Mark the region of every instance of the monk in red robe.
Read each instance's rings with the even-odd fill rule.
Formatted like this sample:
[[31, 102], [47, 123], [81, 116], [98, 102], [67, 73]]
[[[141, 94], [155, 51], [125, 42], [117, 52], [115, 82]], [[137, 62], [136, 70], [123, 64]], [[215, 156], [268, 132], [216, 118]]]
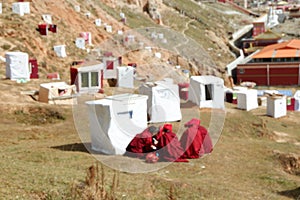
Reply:
[[153, 141], [153, 136], [158, 132], [158, 128], [157, 128], [154, 126], [150, 126], [150, 127], [146, 129], [141, 133], [136, 135], [131, 141], [128, 145], [126, 149], [126, 153], [124, 155], [132, 157], [141, 158], [145, 158], [145, 157], [147, 153], [155, 151], [156, 149], [155, 145]]
[[194, 159], [202, 156], [207, 153], [210, 153], [213, 149], [213, 147], [211, 139], [206, 128], [202, 126], [200, 126], [200, 120], [194, 118], [184, 125], [188, 128], [187, 129], [183, 134], [180, 140], [181, 146], [183, 147], [184, 151], [182, 158]]
[[155, 151], [158, 153], [159, 161], [181, 162], [187, 162], [189, 161], [181, 157], [184, 152], [178, 139], [175, 133], [172, 132], [172, 124], [166, 124], [162, 127], [161, 127], [159, 132], [155, 137], [158, 142], [156, 146], [158, 150], [159, 151]]

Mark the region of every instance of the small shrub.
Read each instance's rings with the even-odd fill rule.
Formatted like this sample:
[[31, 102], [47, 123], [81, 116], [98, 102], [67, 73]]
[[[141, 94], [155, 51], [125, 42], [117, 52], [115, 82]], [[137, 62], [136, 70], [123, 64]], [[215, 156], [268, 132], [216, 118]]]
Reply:
[[11, 45], [7, 44], [5, 44], [1, 46], [2, 49], [7, 51], [8, 50], [11, 48]]
[[37, 108], [31, 108], [27, 111], [21, 110], [16, 110], [14, 113], [16, 117], [16, 121], [20, 123], [28, 124], [33, 125], [45, 124], [50, 123], [54, 123], [60, 120], [65, 120], [66, 118], [59, 112], [58, 111], [47, 108], [43, 108], [39, 107]]

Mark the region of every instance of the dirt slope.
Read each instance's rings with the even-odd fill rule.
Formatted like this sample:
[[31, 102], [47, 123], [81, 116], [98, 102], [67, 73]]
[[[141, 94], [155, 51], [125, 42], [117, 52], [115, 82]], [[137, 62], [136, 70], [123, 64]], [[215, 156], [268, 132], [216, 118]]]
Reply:
[[[77, 60], [84, 59], [87, 54], [85, 50], [81, 50], [75, 47], [74, 40], [78, 37], [80, 32], [87, 31], [92, 33], [92, 42], [95, 47], [99, 46], [102, 42], [114, 35], [119, 30], [126, 30], [140, 26], [154, 26], [156, 21], [150, 18], [150, 16], [147, 12], [147, 1], [114, 1], [108, 0], [103, 2], [93, 1], [84, 1], [70, 0], [59, 3], [53, 0], [45, 1], [32, 0], [30, 4], [31, 8], [31, 13], [20, 16], [11, 13], [11, 1], [3, 2], [3, 14], [1, 15], [0, 46], [0, 56], [4, 56], [5, 52], [10, 51], [23, 51], [29, 53], [30, 56], [37, 58], [41, 68], [40, 72], [43, 78], [47, 72], [57, 71], [61, 73], [62, 77], [68, 79], [68, 67], [72, 61]], [[197, 21], [190, 23], [191, 18], [196, 18], [202, 11], [198, 13], [191, 13], [191, 15], [182, 15], [174, 8], [189, 11], [190, 7], [185, 6], [176, 2], [169, 2], [159, 1], [154, 3], [162, 19], [162, 27], [172, 28], [176, 31], [182, 32], [187, 34], [198, 42], [207, 42], [203, 46], [206, 51], [213, 49], [210, 53], [216, 64], [214, 74], [221, 76], [219, 71], [225, 69], [225, 63], [233, 59], [226, 44], [228, 34], [224, 31], [225, 25], [234, 19], [228, 16], [223, 17], [218, 14], [210, 16], [207, 22], [203, 24], [203, 21]], [[43, 14], [51, 14], [53, 23], [58, 26], [58, 33], [55, 34], [50, 32], [48, 36], [41, 36], [37, 30], [38, 23], [43, 23], [41, 16]], [[63, 59], [56, 56], [53, 50], [53, 45], [65, 44], [68, 57]], [[99, 27], [95, 26], [94, 20], [98, 18], [102, 19], [102, 24], [106, 23], [113, 26], [113, 33], [108, 33], [104, 30], [104, 26]], [[198, 6], [198, 9], [203, 9], [203, 15], [210, 12], [215, 12], [210, 6], [200, 6], [187, 0], [186, 5], [191, 6]], [[127, 14], [127, 23], [123, 24], [119, 15], [120, 11]], [[211, 73], [201, 65], [203, 61], [199, 61], [197, 68], [201, 68], [202, 74]], [[81, 9], [80, 12], [75, 12], [74, 5], [80, 5]], [[92, 13], [88, 19], [84, 14], [88, 12]], [[177, 21], [173, 21], [171, 15], [176, 15]], [[210, 22], [215, 25], [208, 27], [206, 23]], [[174, 25], [184, 27], [184, 29], [174, 27]], [[194, 29], [198, 29], [199, 34], [193, 35], [196, 33]], [[235, 24], [241, 23], [238, 19]], [[221, 6], [216, 4], [214, 7]], [[222, 60], [219, 59], [222, 55]]]

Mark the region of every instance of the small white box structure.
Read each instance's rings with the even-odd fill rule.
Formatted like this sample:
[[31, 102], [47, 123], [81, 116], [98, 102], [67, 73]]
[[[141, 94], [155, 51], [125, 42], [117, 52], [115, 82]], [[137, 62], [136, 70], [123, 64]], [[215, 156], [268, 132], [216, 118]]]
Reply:
[[158, 34], [157, 36], [156, 32], [152, 32], [151, 35], [152, 40], [153, 39], [157, 39], [158, 38]]
[[224, 88], [225, 90], [224, 84], [224, 80], [218, 77], [214, 76], [191, 76], [190, 80], [188, 99], [192, 102], [196, 104], [201, 108], [211, 108], [224, 109], [225, 106], [224, 101]]
[[119, 64], [119, 59], [115, 57], [111, 56], [105, 56], [103, 57], [104, 71], [104, 79], [117, 79], [117, 67], [121, 66]]
[[295, 98], [295, 105], [294, 110], [296, 111], [300, 111], [300, 90], [297, 90], [294, 95], [293, 97]]
[[117, 85], [118, 87], [129, 88], [134, 88], [134, 73], [135, 69], [133, 67], [129, 66], [124, 66], [120, 67], [117, 67]]
[[120, 155], [125, 153], [127, 146], [136, 134], [140, 133], [147, 128], [147, 96], [143, 95], [133, 94], [121, 94], [119, 95], [109, 96], [104, 99], [97, 100], [91, 101], [87, 101], [86, 103], [88, 107], [90, 124], [91, 146], [92, 150], [103, 153], [111, 155], [115, 155], [116, 154]]
[[30, 2], [20, 2], [24, 11], [24, 14], [30, 14]]
[[274, 118], [278, 118], [284, 116], [286, 116], [287, 112], [286, 97], [287, 96], [282, 95], [274, 94], [276, 95], [268, 96], [267, 97], [267, 115], [272, 116]]
[[165, 44], [168, 42], [167, 39], [163, 38], [165, 39], [162, 39], [162, 43], [166, 43]]
[[67, 57], [66, 51], [65, 47], [67, 46], [65, 45], [57, 45], [53, 47], [55, 52], [58, 57], [63, 57], [61, 58]]
[[30, 14], [30, 2], [16, 2], [12, 4], [12, 12], [21, 15], [19, 16], [24, 16], [24, 14]]
[[49, 14], [43, 14], [42, 17], [44, 22], [46, 22], [48, 24], [52, 24], [52, 16]]
[[161, 59], [162, 56], [160, 52], [156, 52], [154, 55], [156, 58]]
[[101, 19], [96, 19], [95, 22], [96, 26], [101, 26], [102, 22]]
[[119, 35], [123, 35], [123, 31], [122, 30], [118, 30], [117, 33]]
[[19, 16], [24, 16], [24, 10], [23, 10], [21, 5], [20, 2], [15, 2], [17, 3], [13, 3], [12, 6], [12, 12], [21, 15]]
[[242, 109], [247, 111], [258, 108], [257, 90], [253, 89], [250, 89], [248, 90], [237, 92], [237, 108]]
[[74, 8], [76, 12], [80, 12], [80, 5], [75, 5]]
[[89, 61], [91, 62], [85, 62], [81, 64], [73, 66], [70, 68], [71, 74], [71, 84], [75, 84], [76, 86], [77, 92], [82, 93], [95, 93], [99, 92], [99, 90], [103, 88], [103, 63], [98, 62], [94, 61]]
[[121, 12], [120, 15], [120, 16], [122, 19], [125, 18], [125, 14]]
[[173, 83], [168, 80], [162, 80], [164, 81], [150, 82], [144, 84], [139, 87], [139, 93], [145, 95], [149, 96], [147, 103], [150, 120], [151, 123], [163, 122], [167, 122], [178, 121], [182, 119], [182, 116], [180, 108], [180, 102], [178, 85]]
[[105, 28], [106, 31], [110, 33], [112, 33], [112, 26], [110, 25], [106, 25]]
[[50, 83], [46, 83], [40, 84], [39, 93], [39, 101], [42, 102], [52, 104], [73, 104], [74, 102], [74, 94], [76, 93], [76, 89], [75, 85], [68, 85], [67, 83], [63, 82], [54, 82]]
[[125, 39], [125, 41], [129, 43], [134, 42], [135, 42], [135, 36], [133, 35], [127, 35]]
[[152, 51], [152, 47], [148, 46], [146, 46], [145, 49], [146, 50], [150, 52]]
[[2, 14], [2, 3], [0, 1], [0, 14]]
[[91, 14], [90, 12], [86, 12], [85, 15], [87, 18], [90, 18]]
[[75, 44], [77, 48], [81, 49], [85, 49], [85, 39], [80, 37], [81, 38], [76, 38]]
[[21, 79], [30, 80], [29, 60], [29, 56], [27, 53], [19, 52], [8, 52], [5, 54], [6, 62], [6, 77], [11, 79], [12, 80], [16, 80]]
[[164, 34], [162, 33], [158, 33], [158, 37], [159, 39], [163, 39], [164, 38]]
[[80, 35], [80, 37], [84, 38], [87, 45], [92, 45], [92, 36], [91, 32], [81, 32]]

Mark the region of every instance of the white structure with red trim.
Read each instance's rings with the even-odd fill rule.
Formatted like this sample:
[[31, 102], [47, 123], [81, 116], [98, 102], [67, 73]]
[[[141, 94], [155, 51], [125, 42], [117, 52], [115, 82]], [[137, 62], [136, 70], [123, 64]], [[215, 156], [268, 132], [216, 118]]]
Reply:
[[117, 67], [119, 67], [119, 59], [115, 57], [111, 56], [105, 56], [104, 58], [103, 56], [104, 72], [104, 79], [117, 79]]
[[76, 66], [72, 66], [71, 68], [71, 72], [73, 77], [77, 79], [75, 80], [70, 80], [76, 85], [77, 91], [77, 92], [82, 93], [95, 93], [99, 92], [99, 90], [103, 88], [103, 65], [102, 63], [94, 62], [87, 62]]

